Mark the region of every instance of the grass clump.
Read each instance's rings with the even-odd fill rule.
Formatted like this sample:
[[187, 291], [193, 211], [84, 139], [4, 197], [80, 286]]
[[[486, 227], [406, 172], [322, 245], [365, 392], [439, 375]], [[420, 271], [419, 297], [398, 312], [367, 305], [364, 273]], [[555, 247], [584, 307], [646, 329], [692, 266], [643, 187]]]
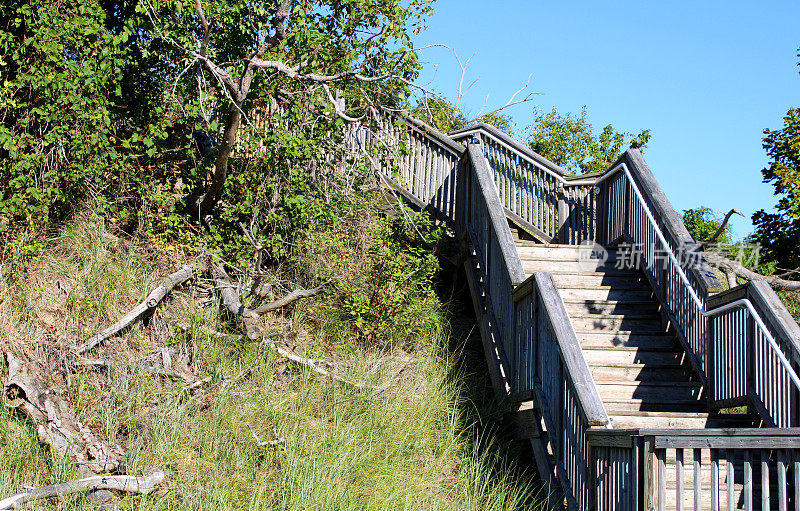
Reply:
[[[528, 509], [537, 505], [529, 474], [510, 463], [503, 443], [484, 423], [492, 417], [477, 411], [486, 407], [471, 395], [481, 378], [463, 368], [484, 369], [450, 347], [464, 345], [467, 335], [453, 333], [449, 320], [453, 311], [433, 291], [442, 274], [434, 257], [414, 245], [398, 225], [354, 205], [348, 220], [330, 225], [312, 225], [290, 262], [267, 281], [278, 295], [286, 277], [302, 280], [334, 278], [340, 284], [327, 293], [263, 318], [266, 327], [290, 349], [306, 357], [324, 359], [339, 376], [369, 386], [357, 388], [339, 383], [280, 357], [260, 343], [217, 335], [238, 333], [239, 325], [224, 312], [201, 278], [171, 294], [146, 323], [108, 341], [88, 355], [112, 361], [102, 370], [71, 366], [62, 354], [137, 304], [167, 274], [198, 255], [185, 250], [154, 247], [150, 240], [121, 235], [95, 216], [81, 216], [48, 239], [35, 257], [3, 261], [0, 285], [0, 321], [3, 349], [25, 354], [51, 373], [53, 390], [67, 397], [85, 425], [128, 452], [127, 472], [139, 476], [156, 466], [166, 470], [165, 483], [149, 496], [121, 495], [121, 509]], [[59, 458], [38, 440], [34, 428], [19, 414], [0, 408], [0, 498], [29, 486], [41, 486], [79, 477], [73, 461]], [[188, 391], [186, 381], [149, 374], [140, 361], [165, 349], [197, 379], [208, 379], [206, 384]], [[79, 495], [37, 503], [31, 509], [95, 509], [90, 497]], [[256, 440], [284, 440], [276, 446], [259, 446]], [[354, 306], [353, 296], [368, 301], [365, 310]]]

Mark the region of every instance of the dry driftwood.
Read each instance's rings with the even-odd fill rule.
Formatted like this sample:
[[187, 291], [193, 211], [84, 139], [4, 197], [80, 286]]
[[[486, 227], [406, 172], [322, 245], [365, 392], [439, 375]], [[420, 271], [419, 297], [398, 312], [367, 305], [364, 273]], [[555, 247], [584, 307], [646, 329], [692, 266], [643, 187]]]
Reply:
[[293, 291], [281, 298], [262, 305], [253, 310], [258, 314], [262, 314], [266, 312], [278, 309], [286, 306], [301, 298], [305, 298], [312, 297], [324, 291], [330, 282], [329, 281], [313, 289], [301, 289]]
[[66, 400], [44, 384], [45, 378], [35, 366], [10, 352], [5, 352], [8, 366], [8, 377], [4, 386], [4, 405], [18, 410], [31, 420], [36, 426], [39, 439], [48, 445], [61, 456], [69, 455], [75, 459], [82, 471], [89, 471], [97, 473], [119, 471], [124, 465], [125, 453], [118, 447], [113, 447], [95, 436], [90, 429], [83, 425], [77, 418]]
[[154, 309], [172, 289], [188, 280], [192, 277], [194, 270], [193, 266], [189, 265], [185, 265], [179, 270], [171, 274], [157, 287], [151, 292], [143, 302], [138, 305], [117, 322], [92, 337], [77, 349], [77, 353], [82, 354], [90, 350], [108, 338], [118, 333], [127, 327], [145, 313]]
[[161, 469], [152, 470], [147, 476], [139, 477], [126, 475], [110, 476], [94, 476], [59, 484], [32, 489], [9, 497], [0, 501], [0, 510], [16, 509], [24, 503], [40, 499], [55, 497], [62, 497], [69, 494], [80, 492], [100, 490], [113, 490], [143, 494], [148, 494], [159, 484], [163, 481], [165, 474]]
[[719, 253], [712, 251], [703, 251], [703, 258], [712, 266], [720, 269], [725, 272], [730, 284], [735, 285], [735, 276], [741, 277], [749, 281], [754, 280], [763, 280], [769, 284], [773, 289], [784, 290], [800, 290], [800, 281], [794, 280], [788, 280], [775, 276], [766, 276], [752, 271], [746, 268], [740, 263], [730, 259]]
[[223, 304], [232, 314], [240, 317], [245, 327], [245, 333], [249, 339], [258, 339], [261, 335], [261, 329], [258, 323], [259, 314], [252, 310], [245, 308], [241, 302], [236, 286], [232, 282], [230, 278], [221, 266], [212, 263], [211, 268], [212, 276], [221, 295]]

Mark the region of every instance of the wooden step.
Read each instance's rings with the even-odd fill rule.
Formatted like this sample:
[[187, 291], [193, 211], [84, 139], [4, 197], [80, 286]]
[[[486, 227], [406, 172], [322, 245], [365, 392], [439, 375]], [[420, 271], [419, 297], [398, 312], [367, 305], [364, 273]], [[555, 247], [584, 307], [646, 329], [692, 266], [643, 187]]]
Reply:
[[545, 260], [532, 259], [525, 257], [521, 257], [523, 268], [527, 274], [531, 274], [535, 272], [540, 272], [561, 273], [579, 275], [596, 275], [594, 274], [629, 276], [640, 276], [641, 272], [626, 268], [617, 268], [614, 261], [596, 267], [592, 266], [587, 266], [576, 261], [562, 260]]
[[651, 334], [665, 333], [666, 329], [662, 326], [660, 316], [648, 318], [630, 318], [618, 315], [611, 315], [589, 314], [587, 315], [570, 315], [571, 322], [575, 331], [590, 332], [596, 332], [601, 331], [610, 332], [629, 331], [641, 334]]
[[634, 364], [650, 367], [671, 367], [680, 366], [684, 363], [685, 357], [684, 352], [671, 352], [639, 350], [638, 349], [628, 350], [585, 349], [583, 351], [584, 357], [589, 366], [630, 366]]
[[[573, 246], [559, 247], [534, 247], [521, 245], [517, 245], [517, 251], [521, 259], [536, 260], [567, 261], [589, 260], [584, 252]], [[607, 251], [606, 263], [611, 262], [616, 263], [618, 256], [617, 250]]]
[[601, 399], [609, 415], [613, 409], [618, 414], [622, 414], [619, 412], [638, 411], [646, 411], [658, 413], [667, 412], [703, 412], [707, 411], [706, 401], [702, 399], [701, 400], [693, 399], [678, 400], [678, 399], [668, 401], [664, 400], [642, 399], [619, 399], [607, 397]]
[[560, 294], [564, 300], [574, 301], [578, 300], [583, 301], [590, 300], [628, 302], [633, 302], [652, 301], [653, 299], [651, 290], [629, 290], [613, 289], [608, 286], [602, 286], [591, 289], [584, 289], [568, 288], [560, 289]]
[[615, 332], [592, 331], [590, 332], [576, 332], [577, 337], [582, 347], [586, 348], [599, 347], [612, 348], [616, 347], [633, 348], [667, 349], [679, 346], [676, 339], [673, 335], [664, 333], [654, 334], [643, 334], [623, 331]]
[[643, 278], [633, 275], [607, 275], [600, 273], [594, 275], [557, 273], [553, 273], [553, 278], [558, 288], [582, 288], [602, 286], [609, 286], [622, 289], [628, 289], [649, 288], [649, 284]]
[[682, 381], [687, 382], [691, 381], [700, 382], [699, 376], [696, 375], [691, 368], [685, 365], [679, 366], [646, 366], [643, 364], [616, 364], [614, 365], [590, 365], [590, 371], [593, 378], [596, 382], [603, 381], [651, 382], [676, 381]]
[[672, 413], [670, 414], [654, 414], [645, 416], [635, 415], [609, 415], [612, 427], [616, 429], [693, 429], [716, 428], [745, 428], [754, 426], [754, 420], [746, 415], [715, 415], [704, 413]]
[[638, 382], [615, 382], [601, 381], [596, 383], [600, 395], [603, 401], [607, 400], [617, 402], [622, 400], [641, 401], [647, 401], [655, 403], [690, 402], [700, 400], [702, 388], [697, 382], [676, 382], [660, 383]]
[[661, 319], [660, 305], [654, 301], [648, 301], [637, 303], [629, 303], [614, 301], [600, 301], [586, 300], [580, 301], [573, 300], [564, 302], [567, 311], [570, 316], [576, 315], [595, 314], [602, 314], [623, 315], [629, 318], [637, 318], [644, 317]]

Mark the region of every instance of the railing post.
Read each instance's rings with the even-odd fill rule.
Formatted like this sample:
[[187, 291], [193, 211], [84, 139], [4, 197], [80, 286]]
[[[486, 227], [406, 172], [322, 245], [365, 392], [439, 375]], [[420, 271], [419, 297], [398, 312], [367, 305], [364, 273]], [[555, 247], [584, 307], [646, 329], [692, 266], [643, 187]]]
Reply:
[[569, 244], [569, 227], [568, 223], [569, 207], [566, 197], [566, 193], [565, 188], [562, 186], [557, 189], [557, 194], [558, 204], [557, 208], [558, 220], [558, 232], [557, 239], [562, 243]]
[[643, 472], [642, 477], [643, 488], [641, 499], [643, 500], [641, 509], [648, 511], [655, 511], [657, 503], [656, 499], [657, 491], [658, 474], [656, 472], [655, 455], [653, 447], [654, 441], [653, 437], [644, 437], [642, 440], [641, 457], [641, 461], [639, 465]]

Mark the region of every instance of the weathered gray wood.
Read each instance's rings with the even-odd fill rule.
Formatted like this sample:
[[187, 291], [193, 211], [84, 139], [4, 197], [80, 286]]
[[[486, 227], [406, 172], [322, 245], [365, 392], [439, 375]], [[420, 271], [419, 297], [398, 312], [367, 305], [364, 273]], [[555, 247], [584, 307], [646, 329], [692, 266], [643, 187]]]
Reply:
[[658, 507], [659, 511], [665, 511], [666, 505], [666, 451], [662, 449], [657, 451], [658, 467], [658, 471], [656, 475], [658, 482]]
[[718, 452], [713, 448], [710, 453], [711, 487], [710, 494], [711, 492], [711, 511], [719, 511], [719, 483], [718, 460], [719, 459]]
[[766, 450], [761, 450], [761, 455], [761, 510], [770, 510], [769, 472], [768, 457], [770, 453]]
[[149, 293], [145, 300], [135, 307], [128, 313], [112, 325], [90, 338], [77, 349], [77, 354], [82, 354], [90, 350], [101, 343], [106, 339], [115, 335], [125, 329], [144, 314], [155, 309], [165, 296], [171, 292], [173, 288], [187, 281], [192, 277], [194, 269], [192, 265], [184, 265], [181, 269], [171, 274], [165, 278], [163, 282]]
[[533, 151], [528, 147], [518, 142], [500, 130], [489, 124], [483, 123], [477, 123], [468, 127], [449, 133], [449, 136], [456, 141], [468, 139], [477, 131], [486, 133], [497, 140], [508, 146], [516, 153], [536, 162], [540, 166], [560, 176], [571, 176], [571, 173], [562, 167]]
[[717, 430], [725, 433], [715, 436], [686, 435], [664, 436], [656, 436], [655, 442], [656, 448], [700, 448], [723, 449], [778, 449], [785, 448], [796, 449], [800, 448], [800, 437], [792, 436], [771, 436], [774, 430], [764, 430], [761, 436], [756, 429], [754, 434], [749, 434], [749, 430]]
[[744, 453], [744, 462], [743, 491], [745, 511], [752, 511], [753, 484], [752, 483], [752, 469], [751, 452], [747, 449]]
[[727, 510], [729, 511], [733, 511], [735, 507], [734, 504], [734, 467], [733, 463], [734, 455], [734, 451], [728, 449], [725, 454], [726, 464], [726, 470]]
[[700, 510], [702, 503], [701, 467], [701, 461], [702, 453], [700, 449], [693, 449], [693, 473], [694, 477], [693, 484], [694, 510]]
[[787, 485], [785, 455], [785, 451], [781, 450], [777, 453], [777, 473], [778, 505], [779, 511], [787, 511], [787, 491], [786, 493]]
[[485, 202], [490, 216], [490, 220], [505, 262], [505, 267], [512, 285], [516, 285], [523, 282], [526, 277], [511, 234], [510, 229], [506, 220], [503, 207], [500, 203], [497, 193], [491, 180], [488, 165], [479, 147], [472, 143], [468, 148], [468, 153], [471, 160], [477, 184]]
[[684, 473], [683, 469], [684, 455], [684, 450], [679, 448], [676, 452], [676, 507], [677, 511], [683, 511], [684, 507]]
[[[640, 149], [630, 149], [617, 161], [626, 163], [631, 174], [638, 178], [638, 185], [643, 195], [650, 198], [650, 205], [652, 214], [660, 220], [669, 237], [673, 239], [676, 246], [693, 247], [697, 244], [689, 234], [681, 218], [674, 209], [643, 158]], [[722, 290], [723, 288], [707, 264], [690, 268], [705, 293]]]
[[608, 423], [608, 417], [574, 331], [565, 307], [553, 280], [552, 275], [545, 273], [536, 273], [535, 277], [538, 288], [541, 293], [542, 300], [550, 319], [565, 362], [566, 367], [576, 389], [581, 407], [586, 416], [588, 424], [592, 426], [604, 425]]
[[765, 281], [752, 281], [747, 284], [747, 295], [764, 322], [777, 333], [777, 337], [791, 346], [791, 355], [786, 358], [800, 364], [800, 327], [786, 308], [784, 304], [771, 287]]

